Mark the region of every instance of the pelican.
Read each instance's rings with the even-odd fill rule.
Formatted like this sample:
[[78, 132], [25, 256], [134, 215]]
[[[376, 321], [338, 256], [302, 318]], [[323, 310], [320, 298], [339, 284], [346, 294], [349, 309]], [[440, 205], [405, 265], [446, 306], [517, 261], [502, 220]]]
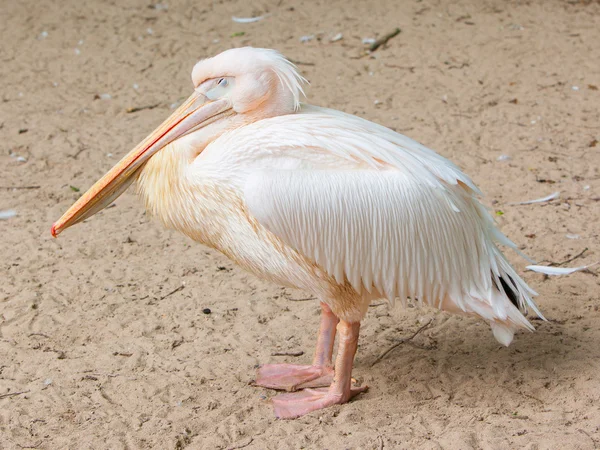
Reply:
[[[113, 202], [135, 180], [147, 210], [169, 228], [176, 229], [196, 241], [221, 252], [243, 268], [271, 282], [306, 290], [320, 300], [321, 316], [314, 358], [311, 365], [267, 364], [257, 370], [255, 385], [289, 392], [272, 398], [276, 417], [295, 418], [316, 410], [346, 402], [368, 388], [354, 385], [351, 376], [361, 322], [371, 302], [379, 298], [405, 305], [409, 301], [457, 314], [480, 317], [490, 324], [494, 336], [502, 345], [509, 345], [517, 329], [534, 330], [524, 314], [528, 307], [543, 317], [531, 297], [537, 294], [521, 279], [497, 246], [502, 245], [517, 250], [515, 245], [496, 228], [492, 217], [478, 199], [481, 193], [472, 180], [450, 161], [412, 139], [364, 119], [334, 110], [301, 103], [304, 80], [294, 65], [274, 50], [247, 47], [232, 49], [198, 62], [191, 73], [195, 91], [172, 115], [78, 199], [50, 229], [54, 238], [67, 228], [92, 216]], [[332, 358], [336, 333], [339, 341], [334, 365]]]

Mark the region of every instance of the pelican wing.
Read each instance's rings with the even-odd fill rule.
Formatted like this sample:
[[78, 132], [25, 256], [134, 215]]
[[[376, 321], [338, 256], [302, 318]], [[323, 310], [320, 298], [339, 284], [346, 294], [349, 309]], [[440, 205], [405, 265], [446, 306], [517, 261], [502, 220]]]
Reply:
[[[463, 312], [478, 314], [490, 320], [505, 320], [510, 315], [523, 326], [531, 327], [512, 305], [504, 292], [505, 286], [516, 293], [518, 307], [530, 306], [539, 313], [529, 294], [533, 292], [515, 272], [496, 246], [498, 242], [515, 247], [496, 228], [490, 215], [474, 196], [479, 192], [472, 181], [450, 162], [418, 143], [387, 129], [355, 117], [314, 107], [295, 117], [303, 117], [304, 134], [295, 127], [288, 127], [285, 133], [257, 143], [272, 160], [282, 157], [281, 148], [289, 149], [288, 157], [298, 148], [322, 154], [321, 160], [312, 157], [311, 164], [274, 165], [270, 170], [255, 170], [245, 179], [244, 197], [250, 211], [262, 225], [296, 250], [322, 267], [341, 284], [347, 281], [359, 292], [375, 290], [390, 300], [412, 298], [441, 308], [448, 299]], [[340, 170], [327, 157], [332, 155], [339, 157]], [[278, 142], [279, 154], [270, 145], [271, 140]], [[348, 160], [354, 164], [352, 171], [347, 166]]]

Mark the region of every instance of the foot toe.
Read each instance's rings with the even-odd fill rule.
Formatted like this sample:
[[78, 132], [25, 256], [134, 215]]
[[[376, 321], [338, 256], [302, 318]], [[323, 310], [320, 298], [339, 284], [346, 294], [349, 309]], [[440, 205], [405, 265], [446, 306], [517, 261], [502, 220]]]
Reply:
[[360, 387], [352, 387], [346, 395], [331, 393], [329, 388], [307, 389], [297, 392], [280, 394], [272, 399], [275, 415], [279, 419], [291, 419], [299, 417], [314, 411], [338, 404], [343, 404], [360, 393], [368, 390], [368, 386], [362, 386]]
[[291, 391], [309, 387], [316, 387], [329, 386], [333, 379], [333, 369], [325, 367], [306, 365], [280, 364], [267, 364], [258, 368], [254, 385], [272, 389]]

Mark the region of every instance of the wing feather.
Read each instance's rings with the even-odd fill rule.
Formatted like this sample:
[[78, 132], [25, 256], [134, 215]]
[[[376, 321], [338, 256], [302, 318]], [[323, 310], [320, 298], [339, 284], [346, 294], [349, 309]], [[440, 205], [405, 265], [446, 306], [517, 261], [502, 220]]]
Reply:
[[[289, 245], [322, 267], [340, 283], [347, 281], [360, 293], [379, 292], [392, 302], [398, 297], [405, 304], [408, 297], [443, 309], [449, 299], [460, 311], [478, 314], [491, 321], [509, 319], [520, 326], [532, 328], [505, 294], [500, 278], [513, 281], [509, 285], [518, 295], [518, 307], [524, 309], [528, 306], [541, 316], [530, 295], [536, 295], [515, 272], [496, 245], [501, 244], [517, 250], [515, 245], [496, 228], [492, 217], [476, 198], [481, 193], [473, 182], [452, 163], [416, 141], [368, 121], [336, 111], [304, 105], [300, 113], [263, 120], [224, 135], [200, 155], [205, 166], [214, 158], [214, 173], [229, 157], [236, 170], [224, 171], [224, 176], [234, 174], [250, 211], [261, 224]], [[217, 153], [224, 148], [238, 148], [225, 155]]]
[[[481, 220], [477, 204], [460, 186], [449, 187], [446, 192], [460, 211], [455, 210], [437, 194], [435, 188], [424, 188], [415, 183], [412, 177], [397, 171], [356, 170], [352, 171], [318, 170], [294, 171], [257, 171], [248, 180], [244, 193], [250, 211], [262, 225], [301, 253], [319, 264], [340, 283], [347, 280], [359, 294], [376, 289], [392, 302], [398, 297], [404, 303], [408, 297], [438, 308], [447, 296], [462, 312], [474, 312], [490, 320], [507, 318], [507, 303], [494, 301], [492, 272], [515, 278], [514, 270], [505, 262], [486, 229], [490, 224]], [[516, 290], [525, 298], [530, 298], [517, 280]]]

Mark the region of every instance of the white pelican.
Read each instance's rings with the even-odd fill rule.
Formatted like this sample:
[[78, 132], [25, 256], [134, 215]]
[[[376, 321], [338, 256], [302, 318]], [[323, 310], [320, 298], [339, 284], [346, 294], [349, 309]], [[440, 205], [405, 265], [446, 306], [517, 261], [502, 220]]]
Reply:
[[[480, 317], [490, 323], [495, 339], [507, 346], [518, 328], [534, 330], [522, 313], [529, 307], [542, 317], [531, 297], [534, 293], [508, 263], [497, 244], [516, 248], [495, 226], [492, 218], [477, 198], [481, 191], [453, 163], [411, 139], [369, 121], [334, 110], [299, 103], [304, 80], [293, 65], [274, 50], [238, 47], [197, 63], [192, 72], [195, 93], [164, 122], [84, 194], [52, 227], [53, 236], [105, 208], [136, 179], [147, 209], [167, 226], [219, 251], [249, 271], [272, 282], [307, 290], [320, 300], [322, 314], [314, 360], [311, 365], [272, 364], [260, 367], [257, 374], [256, 385], [295, 392], [273, 398], [276, 417], [293, 418], [330, 405], [343, 403], [367, 389], [352, 385], [351, 374], [361, 321], [371, 301], [381, 298], [405, 304], [408, 299], [446, 311]], [[340, 338], [334, 367], [332, 355], [336, 330]]]

